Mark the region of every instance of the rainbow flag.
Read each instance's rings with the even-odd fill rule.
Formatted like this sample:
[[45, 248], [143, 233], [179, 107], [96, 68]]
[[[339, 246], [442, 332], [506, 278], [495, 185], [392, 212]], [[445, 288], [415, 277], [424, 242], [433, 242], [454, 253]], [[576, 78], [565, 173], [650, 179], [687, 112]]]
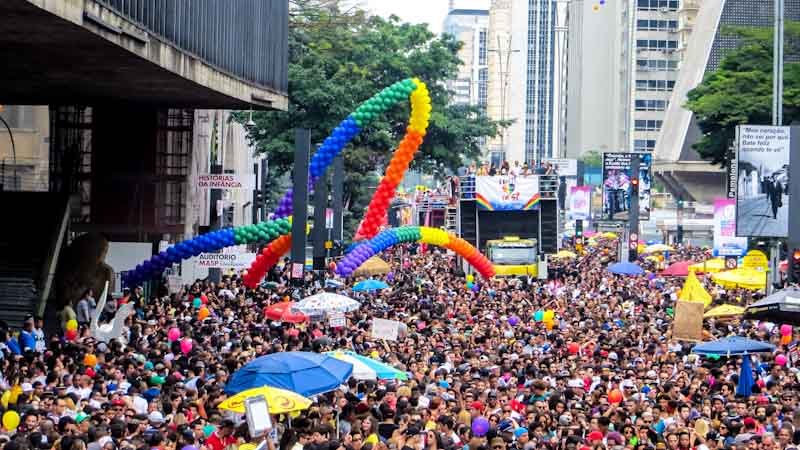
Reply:
[[537, 193], [528, 201], [522, 209], [525, 210], [529, 210], [534, 209], [538, 206], [540, 199], [540, 194]]
[[479, 193], [476, 193], [475, 196], [478, 206], [485, 210], [494, 211], [495, 209], [489, 201], [483, 196]]

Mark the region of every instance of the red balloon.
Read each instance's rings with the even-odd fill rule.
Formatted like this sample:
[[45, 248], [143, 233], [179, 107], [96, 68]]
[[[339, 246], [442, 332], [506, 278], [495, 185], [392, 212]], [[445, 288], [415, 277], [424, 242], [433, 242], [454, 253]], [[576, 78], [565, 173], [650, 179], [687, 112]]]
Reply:
[[66, 337], [68, 341], [73, 341], [76, 339], [77, 339], [78, 334], [77, 330], [67, 330], [65, 334]]
[[609, 403], [613, 404], [617, 404], [621, 402], [623, 398], [622, 394], [619, 390], [615, 389], [608, 393], [608, 399]]

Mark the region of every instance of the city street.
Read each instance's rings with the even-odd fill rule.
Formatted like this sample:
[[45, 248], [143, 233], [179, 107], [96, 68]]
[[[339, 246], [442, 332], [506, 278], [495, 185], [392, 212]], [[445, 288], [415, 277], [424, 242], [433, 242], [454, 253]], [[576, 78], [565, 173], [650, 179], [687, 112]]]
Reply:
[[764, 195], [756, 197], [742, 200], [738, 203], [739, 209], [737, 216], [740, 219], [737, 225], [737, 235], [742, 236], [785, 236], [787, 232], [786, 226], [788, 219], [788, 197], [784, 195], [782, 201], [784, 206], [778, 209], [777, 219], [773, 219], [770, 203]]

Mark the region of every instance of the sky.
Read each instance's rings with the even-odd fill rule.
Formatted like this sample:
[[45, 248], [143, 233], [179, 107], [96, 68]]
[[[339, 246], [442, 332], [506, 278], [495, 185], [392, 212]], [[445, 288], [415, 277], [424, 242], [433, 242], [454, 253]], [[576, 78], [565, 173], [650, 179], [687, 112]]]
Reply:
[[[355, 3], [377, 15], [387, 17], [393, 13], [406, 22], [413, 23], [427, 23], [430, 30], [437, 34], [441, 32], [443, 22], [448, 12], [449, 0], [355, 0]], [[489, 9], [490, 0], [455, 0], [455, 9]]]

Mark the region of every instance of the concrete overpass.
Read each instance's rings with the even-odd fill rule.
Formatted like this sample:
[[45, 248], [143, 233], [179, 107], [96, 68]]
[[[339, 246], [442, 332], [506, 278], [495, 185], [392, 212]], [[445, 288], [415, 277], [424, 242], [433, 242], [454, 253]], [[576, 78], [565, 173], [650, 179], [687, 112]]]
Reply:
[[287, 109], [287, 34], [288, 2], [284, 0], [172, 0], [168, 1], [136, 0], [1, 0], [0, 8], [0, 104], [66, 104], [97, 105], [120, 102], [147, 105], [167, 105], [174, 107], [243, 109], [253, 108]]

